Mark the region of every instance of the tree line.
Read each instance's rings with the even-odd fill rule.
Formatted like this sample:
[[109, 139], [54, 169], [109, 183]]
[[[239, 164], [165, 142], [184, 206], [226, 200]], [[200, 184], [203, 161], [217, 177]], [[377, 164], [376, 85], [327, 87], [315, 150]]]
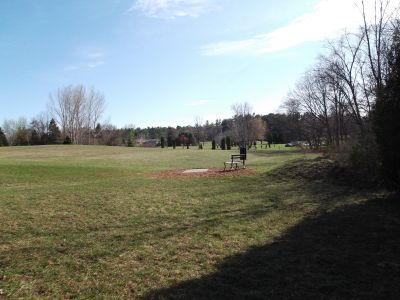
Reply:
[[[215, 141], [216, 146], [221, 146], [222, 140], [229, 141], [229, 145], [240, 144], [251, 146], [257, 140], [266, 140], [271, 143], [285, 143], [294, 139], [288, 115], [281, 114], [256, 115], [248, 103], [236, 104], [232, 106], [233, 117], [226, 119], [218, 119], [213, 122], [207, 120], [203, 122], [201, 117], [195, 117], [193, 125], [170, 127], [152, 127], [142, 128], [131, 125], [120, 128], [101, 120], [105, 103], [104, 99], [99, 92], [93, 91], [87, 92], [82, 86], [74, 87], [70, 86], [59, 90], [51, 95], [48, 112], [37, 115], [29, 121], [22, 117], [17, 120], [4, 120], [0, 129], [0, 146], [15, 145], [13, 146], [59, 144], [71, 144], [124, 146], [134, 146], [142, 140], [156, 139], [160, 147], [163, 139], [163, 145], [169, 147], [188, 145], [201, 145], [206, 141]], [[87, 99], [85, 95], [90, 95]]]

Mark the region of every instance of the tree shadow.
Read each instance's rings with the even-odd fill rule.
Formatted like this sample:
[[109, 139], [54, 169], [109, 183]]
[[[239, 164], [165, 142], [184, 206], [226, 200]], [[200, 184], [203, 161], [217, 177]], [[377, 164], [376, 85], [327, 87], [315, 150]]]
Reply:
[[252, 248], [245, 252], [227, 258], [217, 266], [217, 272], [199, 278], [183, 282], [169, 288], [151, 291], [144, 299], [306, 299], [320, 298], [337, 299], [347, 298], [368, 299], [400, 299], [400, 207], [398, 199], [375, 199], [362, 204], [344, 207], [306, 219], [291, 229], [271, 244]]

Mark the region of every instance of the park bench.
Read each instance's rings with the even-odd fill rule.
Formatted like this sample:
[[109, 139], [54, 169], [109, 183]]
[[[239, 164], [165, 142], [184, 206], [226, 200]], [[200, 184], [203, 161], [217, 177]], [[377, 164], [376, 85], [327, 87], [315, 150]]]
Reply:
[[231, 156], [231, 160], [229, 161], [224, 162], [224, 172], [227, 168], [227, 166], [230, 166], [230, 170], [235, 169], [235, 170], [239, 169], [239, 164], [243, 164], [243, 168], [247, 167], [245, 166], [246, 154], [234, 154], [232, 155]]

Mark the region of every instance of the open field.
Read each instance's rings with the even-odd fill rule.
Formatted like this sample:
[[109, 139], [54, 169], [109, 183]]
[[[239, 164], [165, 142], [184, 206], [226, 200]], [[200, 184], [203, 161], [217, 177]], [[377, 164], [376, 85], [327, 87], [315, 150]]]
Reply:
[[322, 298], [395, 298], [400, 295], [400, 258], [400, 217], [398, 201], [387, 199], [384, 193], [337, 182], [323, 175], [332, 168], [328, 161], [319, 159], [316, 154], [307, 154], [291, 149], [274, 149], [248, 153], [248, 166], [253, 172], [239, 176], [220, 176], [208, 177], [184, 176], [161, 178], [156, 176], [160, 171], [195, 168], [223, 168], [223, 163], [233, 151], [149, 149], [90, 146], [37, 146], [0, 148], [0, 297], [77, 298], [204, 298]]

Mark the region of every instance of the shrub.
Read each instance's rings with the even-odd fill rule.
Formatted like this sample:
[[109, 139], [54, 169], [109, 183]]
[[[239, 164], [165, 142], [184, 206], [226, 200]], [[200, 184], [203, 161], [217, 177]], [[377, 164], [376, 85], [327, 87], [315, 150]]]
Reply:
[[71, 142], [72, 142], [70, 137], [68, 136], [66, 136], [64, 140], [63, 144], [71, 144]]
[[350, 161], [351, 167], [364, 176], [368, 177], [371, 179], [377, 176], [378, 164], [379, 158], [377, 145], [374, 136], [371, 134], [367, 134], [367, 135], [360, 137], [353, 146], [351, 150], [350, 157]]

